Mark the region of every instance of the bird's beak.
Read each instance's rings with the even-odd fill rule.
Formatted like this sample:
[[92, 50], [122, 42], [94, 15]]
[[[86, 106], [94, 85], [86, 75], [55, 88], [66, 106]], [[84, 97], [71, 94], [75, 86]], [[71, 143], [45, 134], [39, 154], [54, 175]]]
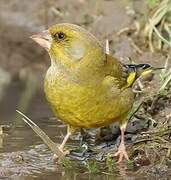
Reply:
[[52, 40], [51, 36], [48, 31], [49, 30], [44, 30], [46, 31], [42, 31], [41, 33], [33, 35], [30, 37], [32, 39], [39, 44], [39, 45], [47, 50], [49, 50], [51, 45]]

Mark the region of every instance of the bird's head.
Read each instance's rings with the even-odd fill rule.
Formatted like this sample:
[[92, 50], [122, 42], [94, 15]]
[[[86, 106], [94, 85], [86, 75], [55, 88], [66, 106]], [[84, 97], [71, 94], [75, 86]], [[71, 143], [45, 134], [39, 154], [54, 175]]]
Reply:
[[49, 28], [49, 29], [37, 34], [30, 37], [35, 41], [41, 46], [45, 48], [48, 52], [51, 58], [52, 64], [60, 63], [61, 64], [65, 66], [70, 66], [68, 67], [74, 66], [77, 64], [82, 63], [83, 60], [88, 62], [86, 63], [89, 64], [88, 60], [89, 61], [96, 61], [98, 60], [97, 55], [104, 54], [103, 49], [100, 44], [99, 42], [94, 36], [84, 29], [76, 25], [67, 23], [64, 23], [60, 24], [54, 25]]

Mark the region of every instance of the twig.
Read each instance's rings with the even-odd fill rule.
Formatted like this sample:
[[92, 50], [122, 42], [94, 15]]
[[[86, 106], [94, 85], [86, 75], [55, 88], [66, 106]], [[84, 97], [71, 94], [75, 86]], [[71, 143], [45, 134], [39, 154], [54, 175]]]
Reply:
[[57, 16], [62, 17], [65, 15], [56, 8], [52, 7], [50, 10]]
[[169, 128], [159, 131], [154, 131], [148, 132], [150, 131], [145, 132], [141, 132], [142, 135], [150, 135], [148, 134], [156, 136], [158, 135], [159, 136], [163, 136], [168, 134], [171, 133], [171, 127], [167, 127]]
[[108, 54], [109, 56], [110, 52], [109, 45], [109, 41], [110, 40], [106, 39], [106, 47], [105, 51], [106, 49], [106, 54]]
[[140, 54], [144, 53], [143, 52], [135, 43], [130, 37], [129, 40], [131, 44], [131, 45], [135, 50], [137, 52]]
[[135, 111], [131, 114], [128, 120], [129, 122], [132, 118], [136, 113], [136, 111], [137, 113], [144, 102], [142, 101], [138, 106]]
[[138, 77], [137, 82], [139, 87], [141, 91], [144, 89], [142, 82], [141, 84], [141, 79], [139, 78]]
[[131, 31], [135, 31], [135, 28], [128, 27], [124, 27], [126, 28], [123, 28], [117, 32], [117, 36], [119, 36], [124, 33], [127, 32]]
[[[160, 137], [153, 137], [149, 138], [149, 135], [148, 137], [142, 138], [141, 139], [134, 142], [134, 145], [140, 143], [150, 141], [155, 141], [156, 143], [160, 143], [160, 142], [167, 143], [168, 143], [168, 141]], [[158, 142], [158, 141], [159, 141], [159, 142]]]
[[43, 141], [50, 149], [55, 155], [56, 153], [58, 157], [62, 157], [63, 156], [62, 152], [58, 149], [58, 145], [51, 140], [44, 131], [39, 128], [33, 121], [21, 112], [18, 110], [15, 111], [20, 114], [23, 117], [22, 120], [29, 125], [32, 129]]

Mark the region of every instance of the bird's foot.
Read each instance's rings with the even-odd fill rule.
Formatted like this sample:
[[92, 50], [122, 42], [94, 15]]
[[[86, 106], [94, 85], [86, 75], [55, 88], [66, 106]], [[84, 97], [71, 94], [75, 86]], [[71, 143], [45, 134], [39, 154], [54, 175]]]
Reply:
[[114, 157], [119, 156], [119, 159], [118, 159], [117, 163], [120, 163], [123, 159], [124, 157], [128, 162], [129, 158], [124, 144], [121, 144], [119, 147], [117, 152], [111, 155], [111, 157]]
[[53, 160], [55, 161], [59, 159], [59, 157], [63, 157], [69, 154], [71, 152], [69, 150], [65, 150], [65, 152], [63, 149], [59, 148], [58, 151], [59, 152], [53, 155]]

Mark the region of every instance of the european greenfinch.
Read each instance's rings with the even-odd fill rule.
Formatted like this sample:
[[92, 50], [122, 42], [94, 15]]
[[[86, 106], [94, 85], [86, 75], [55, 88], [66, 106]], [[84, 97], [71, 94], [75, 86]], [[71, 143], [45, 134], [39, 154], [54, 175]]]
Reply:
[[115, 58], [105, 53], [105, 51], [98, 40], [90, 33], [81, 27], [73, 24], [65, 23], [54, 25], [49, 28], [49, 29], [31, 37], [34, 40], [48, 51], [51, 61], [51, 65], [47, 71], [44, 82], [44, 90], [48, 101], [54, 113], [57, 117], [68, 125], [67, 133], [62, 143], [59, 148], [65, 155], [64, 146], [71, 134], [78, 128], [96, 128], [106, 126], [119, 121], [121, 133], [121, 141], [118, 150], [113, 156], [119, 156], [119, 163], [124, 158], [128, 159], [124, 141], [124, 133], [127, 123], [127, 116], [133, 106], [134, 98], [134, 94], [132, 90], [132, 85], [137, 78], [143, 73], [150, 70], [151, 66], [147, 64], [133, 65], [125, 65]]

